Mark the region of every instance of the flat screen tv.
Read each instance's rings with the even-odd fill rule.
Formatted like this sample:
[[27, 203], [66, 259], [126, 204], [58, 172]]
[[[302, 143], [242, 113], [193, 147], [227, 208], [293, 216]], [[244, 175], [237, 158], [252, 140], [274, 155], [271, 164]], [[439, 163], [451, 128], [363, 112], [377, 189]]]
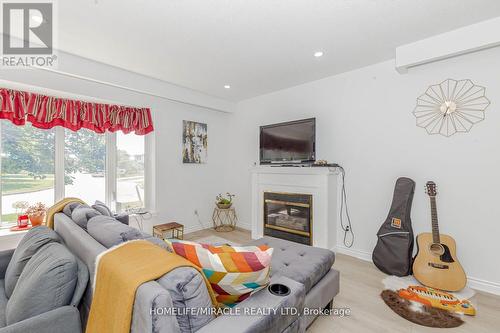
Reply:
[[306, 163], [315, 161], [315, 118], [294, 121], [283, 123], [268, 125], [260, 127], [260, 164], [271, 164]]

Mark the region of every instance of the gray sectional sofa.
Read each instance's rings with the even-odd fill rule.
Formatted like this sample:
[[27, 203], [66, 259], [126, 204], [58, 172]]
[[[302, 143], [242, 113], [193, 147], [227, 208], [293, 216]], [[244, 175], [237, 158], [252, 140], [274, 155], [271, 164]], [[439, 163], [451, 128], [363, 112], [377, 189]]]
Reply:
[[81, 325], [79, 313], [77, 307], [87, 286], [89, 276], [87, 267], [64, 246], [61, 239], [53, 230], [40, 226], [29, 231], [23, 238], [16, 249], [0, 252], [0, 333], [76, 333], [81, 332]]
[[[286, 285], [291, 291], [285, 296], [276, 296], [270, 293], [267, 288], [259, 291], [233, 308], [234, 315], [229, 314], [216, 317], [202, 311], [193, 311], [193, 309], [206, 309], [212, 305], [202, 277], [198, 271], [188, 267], [176, 269], [157, 280], [142, 284], [137, 291], [133, 312], [131, 332], [135, 333], [152, 332], [213, 332], [217, 330], [236, 332], [303, 332], [315, 318], [298, 315], [289, 311], [290, 307], [302, 312], [304, 306], [319, 308], [327, 307], [339, 290], [339, 273], [331, 268], [334, 261], [334, 252], [267, 237], [253, 242], [251, 244], [266, 244], [274, 248], [271, 270], [271, 282]], [[57, 213], [54, 218], [54, 228], [72, 252], [86, 264], [90, 273], [90, 279], [93, 283], [96, 257], [108, 248], [121, 242], [134, 239], [145, 239], [161, 246], [166, 246], [162, 241], [106, 216], [88, 216], [88, 220], [75, 222], [71, 214]], [[92, 300], [92, 291], [90, 282], [80, 307], [83, 325], [85, 325]], [[275, 309], [270, 313], [255, 313], [255, 309]], [[164, 310], [174, 308], [178, 310], [175, 314], [167, 314]]]

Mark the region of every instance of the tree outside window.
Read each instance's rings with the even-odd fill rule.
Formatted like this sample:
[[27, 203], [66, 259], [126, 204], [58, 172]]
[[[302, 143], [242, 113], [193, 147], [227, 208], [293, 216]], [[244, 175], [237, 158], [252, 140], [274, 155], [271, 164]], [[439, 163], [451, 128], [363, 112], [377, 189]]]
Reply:
[[49, 206], [54, 203], [55, 135], [55, 131], [38, 129], [28, 124], [24, 126], [17, 126], [7, 121], [1, 121], [1, 128], [2, 151], [1, 158], [1, 192], [2, 206], [1, 219], [2, 223], [9, 222], [15, 222], [17, 218], [15, 203], [21, 201], [26, 201], [30, 203], [41, 202]]

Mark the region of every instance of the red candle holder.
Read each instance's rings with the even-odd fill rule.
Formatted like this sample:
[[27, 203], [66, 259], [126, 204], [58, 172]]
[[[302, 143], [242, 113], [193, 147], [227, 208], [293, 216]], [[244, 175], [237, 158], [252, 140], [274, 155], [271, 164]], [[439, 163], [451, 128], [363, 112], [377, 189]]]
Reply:
[[17, 221], [17, 226], [20, 228], [24, 228], [28, 227], [29, 223], [29, 220], [28, 215], [19, 215]]

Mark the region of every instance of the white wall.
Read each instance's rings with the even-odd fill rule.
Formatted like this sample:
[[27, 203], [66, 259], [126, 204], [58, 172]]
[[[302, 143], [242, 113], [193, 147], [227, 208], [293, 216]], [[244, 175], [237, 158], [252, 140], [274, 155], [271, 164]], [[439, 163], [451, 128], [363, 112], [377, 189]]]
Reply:
[[[164, 223], [174, 220], [185, 225], [185, 232], [202, 229], [200, 222], [205, 226], [210, 225], [215, 196], [219, 193], [228, 191], [224, 175], [230, 157], [227, 153], [225, 131], [229, 126], [230, 114], [196, 106], [170, 101], [165, 99], [120, 88], [47, 71], [35, 70], [0, 70], [0, 85], [20, 89], [25, 84], [38, 92], [67, 97], [77, 94], [83, 99], [99, 100], [134, 106], [146, 106], [151, 108], [155, 127], [154, 135], [156, 156], [155, 161], [156, 176], [155, 191], [157, 216], [147, 225]], [[181, 151], [182, 139], [182, 120], [190, 120], [208, 123], [208, 165], [193, 165], [183, 164]], [[129, 73], [128, 81], [133, 82], [136, 78], [136, 74]], [[198, 216], [193, 215], [195, 210], [199, 212]], [[114, 67], [109, 67], [109, 71], [114, 71]]]
[[[497, 264], [500, 251], [500, 204], [500, 124], [500, 47], [412, 69], [408, 74], [400, 75], [395, 71], [393, 60], [241, 102], [233, 124], [234, 149], [233, 168], [239, 171], [231, 179], [240, 203], [239, 212], [242, 220], [250, 221], [250, 176], [248, 170], [258, 159], [258, 125], [310, 117], [317, 117], [317, 158], [339, 163], [345, 167], [349, 205], [356, 239], [353, 249], [359, 257], [369, 258], [376, 241], [376, 232], [387, 215], [391, 202], [394, 183], [398, 176], [412, 177], [417, 183], [412, 215], [415, 233], [431, 231], [428, 197], [423, 193], [426, 180], [435, 180], [438, 185], [438, 209], [441, 231], [453, 236], [457, 240], [459, 258], [472, 281], [474, 286], [500, 292], [500, 268]], [[411, 113], [415, 106], [417, 97], [425, 91], [429, 85], [441, 82], [447, 78], [464, 79], [468, 78], [487, 88], [487, 96], [493, 101], [487, 112], [486, 120], [474, 126], [470, 133], [455, 135], [449, 138], [427, 135], [426, 131], [415, 126], [415, 119]]]
[[[225, 174], [231, 160], [230, 151], [226, 148], [228, 139], [226, 132], [230, 125], [230, 114], [217, 112], [179, 105], [174, 108], [163, 105], [157, 105], [153, 107], [155, 111], [156, 154], [157, 162], [156, 179], [157, 209], [162, 223], [174, 220], [185, 225], [185, 232], [204, 228], [210, 225], [216, 194], [229, 191]], [[182, 120], [191, 120], [208, 124], [208, 163], [203, 165], [187, 164], [182, 164]], [[197, 217], [194, 213], [195, 209], [199, 213]], [[200, 222], [205, 226], [202, 228]]]

